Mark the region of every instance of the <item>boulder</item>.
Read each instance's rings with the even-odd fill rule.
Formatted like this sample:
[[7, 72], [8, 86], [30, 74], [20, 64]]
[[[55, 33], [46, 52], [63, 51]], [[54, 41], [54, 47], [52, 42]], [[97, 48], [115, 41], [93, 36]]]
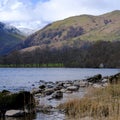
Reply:
[[54, 91], [60, 90], [64, 88], [61, 86], [55, 86], [54, 89]]
[[41, 93], [43, 91], [39, 88], [35, 88], [33, 89], [32, 89], [30, 93], [33, 94]]
[[26, 113], [22, 110], [8, 110], [7, 112], [6, 110], [5, 116], [10, 117], [18, 117], [26, 115], [24, 114]]
[[58, 86], [63, 86], [64, 82], [63, 84], [63, 81], [56, 81], [56, 83], [54, 83]]
[[26, 91], [21, 91], [21, 92], [8, 95], [4, 95], [4, 93], [0, 93], [0, 110], [1, 116], [4, 116], [6, 111], [12, 109], [25, 109], [29, 111], [31, 114], [31, 112], [35, 112], [35, 100], [33, 96], [30, 92]]
[[60, 90], [61, 92], [65, 93], [66, 89], [65, 90], [64, 88]]
[[90, 84], [86, 81], [80, 81], [80, 87], [88, 87], [89, 85]]
[[44, 94], [40, 93], [38, 93], [34, 95], [35, 97], [39, 98]]
[[80, 87], [80, 82], [78, 81], [74, 81], [73, 84], [75, 86]]
[[72, 86], [72, 84], [70, 83], [65, 83], [63, 86], [66, 88]]
[[9, 94], [11, 94], [11, 92], [7, 90], [2, 90], [2, 93], [6, 95]]
[[63, 92], [59, 91], [55, 91], [57, 92], [53, 93], [52, 98], [58, 99], [63, 98]]
[[76, 81], [72, 84], [75, 86], [80, 87], [87, 87], [89, 83], [87, 82], [89, 81], [85, 81], [81, 80], [80, 81]]
[[87, 79], [88, 82], [96, 83], [101, 81], [102, 80], [102, 76], [103, 75], [99, 74], [97, 75], [96, 75]]
[[74, 92], [67, 90], [65, 92], [66, 94], [70, 94]]
[[68, 89], [66, 90], [73, 91], [78, 91], [79, 87], [75, 86], [71, 86], [66, 88]]
[[51, 84], [49, 83], [45, 86], [48, 88], [54, 88], [54, 84]]
[[51, 95], [54, 91], [54, 89], [50, 89], [52, 88], [48, 89], [45, 89], [44, 94], [47, 95]]
[[45, 89], [47, 87], [43, 84], [38, 87], [41, 89]]
[[105, 78], [104, 79], [103, 78], [101, 82], [104, 83], [108, 82], [108, 80], [109, 79]]
[[117, 74], [116, 74], [112, 76], [109, 77], [109, 83], [112, 84], [117, 84], [120, 80], [120, 73], [119, 73]]

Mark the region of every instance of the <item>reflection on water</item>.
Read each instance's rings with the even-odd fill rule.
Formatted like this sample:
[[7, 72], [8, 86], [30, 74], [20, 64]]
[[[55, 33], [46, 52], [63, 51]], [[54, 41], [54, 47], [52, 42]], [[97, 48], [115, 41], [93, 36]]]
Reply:
[[[37, 119], [35, 119], [35, 120], [64, 120], [65, 119], [65, 115], [59, 112], [54, 112], [53, 114], [42, 114], [42, 113], [39, 113], [37, 114]], [[34, 120], [34, 119], [33, 120]]]
[[10, 117], [0, 118], [0, 120], [36, 120], [37, 114], [30, 114], [28, 115], [24, 116], [26, 117]]
[[65, 116], [65, 115], [59, 112], [55, 112], [51, 114], [50, 114], [36, 113], [38, 114], [28, 115], [24, 117], [10, 117], [0, 118], [0, 120], [64, 120]]

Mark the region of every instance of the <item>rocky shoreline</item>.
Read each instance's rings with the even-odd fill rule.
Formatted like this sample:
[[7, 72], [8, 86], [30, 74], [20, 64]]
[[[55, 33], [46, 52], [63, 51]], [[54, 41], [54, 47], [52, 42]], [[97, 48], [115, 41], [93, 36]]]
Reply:
[[[110, 76], [102, 77], [101, 73], [92, 77], [86, 78], [88, 79], [78, 80], [68, 80], [64, 81], [50, 82], [46, 82], [42, 80], [39, 81], [39, 87], [37, 88], [33, 88], [30, 92], [30, 94], [34, 96], [36, 108], [35, 109], [36, 112], [49, 113], [57, 112], [61, 112], [57, 107], [61, 102], [65, 102], [65, 100], [69, 99], [74, 98], [75, 95], [78, 99], [79, 96], [80, 98], [84, 96], [87, 91], [89, 87], [100, 88], [102, 88], [108, 86], [110, 84], [117, 84], [118, 82], [118, 78], [120, 78], [120, 73]], [[23, 116], [28, 113], [28, 110], [24, 111], [20, 109], [14, 109], [16, 110], [8, 108], [10, 109], [6, 111], [5, 116], [15, 117], [18, 116]], [[64, 115], [64, 111], [62, 111], [63, 113]]]
[[[91, 87], [96, 88], [102, 88], [106, 87], [110, 84], [116, 84], [118, 81], [119, 76], [120, 78], [120, 73], [110, 76], [102, 77], [101, 73], [92, 77], [86, 78], [88, 79], [78, 80], [74, 80], [58, 81], [54, 83], [55, 82], [46, 82], [41, 80], [39, 83], [40, 84], [39, 88], [36, 88], [32, 89], [31, 93], [34, 94], [36, 100], [37, 106], [37, 111], [47, 113], [45, 112], [49, 112], [56, 111], [57, 106], [62, 102], [66, 102], [65, 101], [67, 99], [73, 98], [75, 94], [77, 98], [80, 97], [80, 98], [84, 96], [88, 89], [89, 88]], [[55, 101], [57, 101], [57, 104], [54, 104]], [[44, 101], [43, 103], [40, 101]], [[67, 97], [66, 99], [65, 98], [66, 97]]]

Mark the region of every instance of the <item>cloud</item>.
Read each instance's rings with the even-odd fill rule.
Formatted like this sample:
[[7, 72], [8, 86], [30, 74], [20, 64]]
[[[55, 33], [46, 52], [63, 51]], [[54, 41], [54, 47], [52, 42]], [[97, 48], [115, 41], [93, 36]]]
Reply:
[[120, 9], [120, 5], [119, 7], [120, 1], [118, 0], [114, 1], [110, 0], [0, 0], [0, 21], [7, 22], [18, 27], [24, 27], [31, 28], [35, 29], [39, 27], [42, 27], [48, 23], [51, 22], [58, 20], [59, 20], [72, 16], [83, 14], [91, 14], [96, 15], [103, 14], [103, 13], [118, 9]]

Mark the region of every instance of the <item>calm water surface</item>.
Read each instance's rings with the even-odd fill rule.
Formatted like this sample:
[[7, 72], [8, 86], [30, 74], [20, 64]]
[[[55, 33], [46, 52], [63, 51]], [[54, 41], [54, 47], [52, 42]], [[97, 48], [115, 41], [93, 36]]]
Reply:
[[117, 73], [120, 72], [120, 69], [92, 69], [70, 68], [0, 68], [0, 90], [7, 89], [12, 91], [16, 91], [20, 89], [23, 89], [28, 90], [38, 85], [38, 84], [40, 80], [49, 81], [54, 81], [69, 80], [84, 79], [91, 76], [98, 74], [102, 74], [103, 76], [112, 75]]
[[[120, 69], [89, 69], [71, 68], [0, 68], [0, 90], [7, 89], [11, 91], [27, 90], [29, 90], [39, 85], [39, 81], [42, 80], [47, 81], [51, 81], [56, 82], [54, 81], [71, 80], [81, 80], [97, 74], [102, 74], [103, 76], [107, 76], [115, 74], [119, 72], [120, 72]], [[33, 116], [29, 116], [24, 118], [7, 118], [4, 120], [65, 120], [65, 115], [57, 112], [53, 112], [55, 113], [49, 115], [40, 113], [37, 113], [37, 114]], [[57, 103], [61, 101], [51, 101], [57, 104]], [[81, 89], [81, 96], [84, 92], [83, 89], [82, 91]], [[65, 99], [69, 97], [68, 96], [64, 97]], [[46, 102], [45, 100], [42, 101]], [[52, 102], [51, 104], [53, 104]]]

